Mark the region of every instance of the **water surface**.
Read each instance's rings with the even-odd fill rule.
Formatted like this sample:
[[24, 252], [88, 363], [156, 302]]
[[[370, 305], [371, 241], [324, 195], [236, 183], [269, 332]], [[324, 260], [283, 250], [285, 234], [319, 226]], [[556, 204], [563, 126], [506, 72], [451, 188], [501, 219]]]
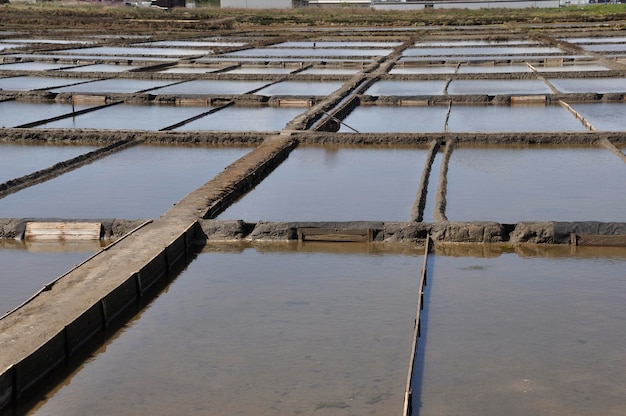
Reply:
[[549, 79], [549, 82], [560, 91], [566, 93], [582, 93], [586, 92], [601, 93], [622, 92], [626, 92], [626, 78], [573, 78], [571, 79]]
[[103, 80], [73, 85], [61, 88], [57, 88], [52, 92], [89, 93], [131, 93], [140, 92], [153, 89], [177, 82], [172, 80], [154, 80], [132, 79], [106, 79], [108, 80]]
[[489, 258], [438, 256], [432, 258], [425, 311], [414, 379], [419, 393], [414, 395], [413, 410], [421, 416], [440, 415], [494, 416], [499, 415], [602, 415], [626, 413], [623, 390], [626, 379], [622, 334], [626, 331], [626, 305], [621, 294], [626, 290], [626, 254], [623, 249], [620, 257], [568, 257], [567, 250], [563, 257], [523, 258], [511, 253]]
[[36, 415], [80, 415], [88, 409], [95, 414], [172, 414], [253, 415], [312, 414], [353, 415], [357, 414], [396, 415], [401, 413], [416, 305], [417, 279], [421, 265], [419, 255], [368, 254], [366, 246], [345, 252], [338, 248], [323, 252], [309, 251], [305, 243], [303, 251], [262, 251], [222, 252], [214, 245], [198, 256], [187, 268], [139, 317], [127, 326], [31, 414]]
[[88, 79], [59, 78], [47, 77], [37, 77], [24, 76], [18, 77], [0, 78], [0, 90], [13, 91], [24, 91], [46, 89], [54, 88], [92, 81]]
[[270, 85], [256, 92], [256, 94], [272, 96], [273, 95], [312, 95], [321, 96], [328, 95], [342, 86], [342, 82], [318, 81], [285, 81]]
[[613, 103], [576, 103], [571, 106], [577, 111], [597, 129], [603, 131], [626, 131], [626, 119], [624, 116], [626, 109], [626, 104], [617, 102]]
[[508, 94], [549, 94], [553, 91], [543, 81], [539, 80], [454, 80], [449, 83], [448, 94], [485, 94], [489, 95]]
[[12, 101], [0, 102], [0, 127], [14, 127], [67, 114], [71, 114], [74, 111], [79, 111], [91, 107], [86, 105], [74, 105], [65, 103], [51, 102], [44, 103], [40, 102]]
[[145, 219], [158, 217], [184, 196], [209, 180], [231, 163], [248, 152], [249, 148], [215, 148], [196, 146], [136, 146], [111, 155], [56, 178], [0, 199], [0, 218], [21, 218], [25, 217], [81, 219], [100, 218]]
[[280, 221], [347, 221], [364, 220], [387, 221], [408, 221], [423, 169], [427, 150], [423, 149], [353, 148], [336, 148], [298, 147], [268, 178], [218, 217], [224, 219], [242, 219], [254, 222], [259, 220]]
[[448, 173], [447, 216], [450, 221], [497, 221], [503, 223], [515, 223], [519, 221], [626, 221], [626, 215], [623, 208], [626, 203], [626, 164], [614, 154], [604, 148], [560, 148], [538, 147], [516, 148], [481, 148], [464, 147], [453, 150]]
[[297, 116], [305, 112], [308, 108], [278, 107], [240, 107], [232, 106], [188, 123], [174, 130], [177, 131], [200, 131], [204, 130], [225, 131], [278, 131], [284, 129], [286, 125]]
[[[344, 121], [348, 125], [360, 132], [402, 132], [406, 133], [417, 132], [444, 132], [447, 107], [445, 106], [360, 106], [352, 111]], [[354, 132], [343, 124], [339, 131], [342, 132]]]
[[267, 85], [270, 81], [240, 81], [218, 80], [196, 80], [182, 83], [161, 88], [154, 89], [151, 93], [158, 94], [173, 94], [198, 95], [209, 94], [244, 94]]
[[446, 83], [446, 81], [403, 81], [383, 80], [375, 83], [366, 90], [365, 94], [376, 96], [400, 96], [423, 95], [438, 95], [442, 94]]

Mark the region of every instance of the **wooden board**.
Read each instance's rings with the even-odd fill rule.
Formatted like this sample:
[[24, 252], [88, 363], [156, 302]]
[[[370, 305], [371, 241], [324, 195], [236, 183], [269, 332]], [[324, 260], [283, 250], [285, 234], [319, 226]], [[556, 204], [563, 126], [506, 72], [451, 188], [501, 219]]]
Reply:
[[101, 237], [102, 223], [76, 222], [27, 222], [24, 235], [24, 239], [35, 240], [68, 239], [99, 240]]

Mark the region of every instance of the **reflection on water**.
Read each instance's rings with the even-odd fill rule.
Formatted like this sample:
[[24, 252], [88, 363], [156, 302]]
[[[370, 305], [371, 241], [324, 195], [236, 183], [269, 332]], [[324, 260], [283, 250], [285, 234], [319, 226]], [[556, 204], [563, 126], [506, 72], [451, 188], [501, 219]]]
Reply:
[[94, 150], [96, 147], [86, 146], [74, 146], [62, 145], [58, 146], [42, 145], [29, 145], [4, 143], [0, 145], [0, 183], [26, 175], [42, 169], [50, 167], [57, 163], [80, 155]]
[[626, 109], [626, 104], [617, 102], [613, 103], [596, 103], [592, 104], [586, 103], [579, 103], [573, 104], [574, 109], [578, 112], [593, 125], [596, 129], [606, 131], [626, 131], [626, 118], [624, 118], [624, 113]]
[[0, 239], [0, 262], [2, 269], [0, 276], [0, 316], [21, 304], [42, 288], [46, 284], [52, 281], [99, 250], [100, 246], [99, 241], [65, 244], [59, 242], [49, 243], [25, 243], [21, 241]]
[[464, 147], [455, 149], [452, 155], [448, 172], [447, 217], [452, 221], [479, 220], [512, 223], [525, 220], [542, 221], [624, 221], [626, 166], [617, 156], [604, 148], [479, 148]]
[[446, 83], [446, 81], [401, 81], [383, 80], [375, 83], [366, 90], [365, 94], [376, 96], [400, 96], [423, 95], [438, 95], [442, 94]]
[[342, 82], [314, 81], [309, 82], [303, 81], [283, 81], [269, 86], [258, 91], [256, 94], [267, 95], [312, 95], [323, 96], [328, 95], [342, 86]]
[[254, 222], [259, 220], [280, 221], [349, 221], [364, 220], [387, 221], [405, 221], [409, 219], [427, 153], [427, 149], [349, 148], [332, 148], [300, 147], [293, 151], [288, 158], [267, 178], [252, 191], [220, 215], [220, 219], [242, 219]]
[[454, 80], [449, 83], [448, 94], [487, 94], [491, 95], [504, 94], [551, 94], [550, 88], [541, 80]]
[[22, 77], [18, 77], [0, 78], [0, 90], [11, 91], [24, 91], [42, 89], [47, 89], [90, 81], [86, 79], [56, 78], [48, 77], [36, 77], [24, 76]]
[[588, 92], [601, 93], [622, 92], [626, 92], [626, 78], [572, 78], [570, 79], [550, 79], [549, 81], [555, 88], [564, 93], [581, 93]]
[[470, 416], [553, 414], [558, 415], [593, 415], [626, 414], [626, 405], [623, 399], [623, 387], [626, 382], [623, 334], [626, 329], [626, 305], [622, 296], [626, 289], [626, 279], [623, 271], [626, 265], [626, 253], [623, 249], [620, 256], [612, 258], [593, 257], [521, 258], [514, 254], [503, 253], [497, 257], [483, 258], [434, 256], [432, 260], [425, 313], [419, 347], [414, 383], [419, 384], [418, 394], [414, 395], [413, 411], [422, 416], [460, 414]]
[[400, 107], [394, 106], [359, 106], [352, 111], [341, 126], [339, 132], [355, 132], [344, 124], [346, 124], [361, 133], [370, 132], [404, 132], [408, 133], [417, 132], [444, 132], [447, 108], [446, 106], [404, 106]]
[[392, 254], [367, 255], [367, 251], [348, 254], [332, 252], [264, 251], [247, 250], [235, 253], [214, 246], [198, 256], [178, 278], [134, 321], [129, 325], [34, 411], [34, 415], [80, 415], [88, 409], [94, 414], [147, 414], [276, 415], [281, 414], [392, 415], [401, 413], [416, 305], [417, 279], [421, 265], [420, 257]]
[[306, 108], [282, 107], [241, 107], [231, 106], [214, 113], [188, 123], [174, 130], [177, 131], [199, 131], [204, 130], [227, 131], [278, 131], [284, 129], [287, 123], [300, 114], [306, 111]]
[[25, 217], [44, 218], [102, 218], [145, 219], [158, 217], [184, 196], [209, 180], [226, 166], [245, 154], [250, 148], [214, 148], [195, 146], [136, 146], [111, 155], [51, 180], [0, 199], [0, 218], [21, 218]]
[[15, 101], [0, 102], [0, 127], [14, 127], [59, 116], [66, 114], [70, 114], [74, 111], [79, 111], [91, 107], [86, 105], [75, 105], [64, 103], [50, 103]]

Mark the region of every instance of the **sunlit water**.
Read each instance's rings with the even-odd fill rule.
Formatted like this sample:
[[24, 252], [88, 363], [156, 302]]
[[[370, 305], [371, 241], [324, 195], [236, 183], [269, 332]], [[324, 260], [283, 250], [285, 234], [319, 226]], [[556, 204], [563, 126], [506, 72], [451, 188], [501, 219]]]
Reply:
[[6, 101], [0, 103], [0, 127], [15, 127], [34, 122], [45, 120], [63, 115], [70, 114], [74, 111], [80, 111], [88, 108], [91, 106], [85, 105], [51, 102], [52, 103], [19, 101]]
[[34, 411], [33, 415], [129, 414], [276, 415], [307, 414], [326, 415], [401, 414], [416, 304], [417, 280], [421, 265], [419, 255], [367, 254], [367, 246], [342, 252], [341, 246], [318, 252], [308, 251], [306, 243], [303, 251], [266, 251], [220, 252], [213, 246], [199, 256], [139, 317], [127, 326]]
[[505, 94], [550, 94], [552, 91], [543, 81], [539, 80], [454, 80], [449, 83], [448, 94], [486, 94], [490, 95]]
[[77, 146], [61, 145], [57, 146], [49, 145], [33, 145], [4, 143], [0, 145], [0, 183], [26, 175], [52, 166], [60, 162], [67, 160], [96, 149], [96, 147], [88, 146]]
[[564, 93], [577, 93], [590, 92], [599, 93], [622, 92], [626, 92], [626, 78], [572, 78], [570, 79], [549, 79], [549, 82], [560, 91]]
[[0, 90], [13, 91], [23, 91], [58, 88], [56, 90], [62, 90], [59, 87], [72, 85], [78, 83], [88, 82], [88, 79], [57, 78], [53, 77], [36, 77], [25, 76], [21, 77], [0, 78]]
[[626, 413], [623, 389], [626, 379], [622, 334], [626, 331], [626, 303], [623, 298], [626, 288], [626, 252], [622, 249], [620, 257], [610, 258], [568, 256], [524, 258], [514, 254], [503, 254], [498, 257], [482, 258], [447, 256], [432, 256], [424, 317], [415, 370], [413, 412], [421, 416], [440, 415], [492, 416], [501, 415], [605, 415]]
[[339, 132], [354, 132], [353, 128], [360, 132], [404, 132], [408, 133], [417, 132], [443, 132], [444, 130], [447, 108], [446, 106], [405, 106], [401, 107], [391, 106], [359, 106], [352, 111], [341, 126]]
[[576, 103], [571, 105], [598, 130], [607, 131], [626, 131], [626, 119], [624, 115], [626, 111], [626, 104], [622, 103], [596, 103], [592, 104], [584, 103]]
[[56, 178], [0, 199], [0, 218], [21, 218], [25, 217], [82, 219], [87, 218], [104, 218], [141, 219], [158, 217], [184, 196], [209, 180], [224, 168], [250, 150], [246, 148], [217, 148], [186, 146], [136, 146], [111, 155]]
[[511, 223], [527, 220], [536, 221], [626, 221], [624, 207], [626, 203], [626, 164], [614, 154], [603, 148], [479, 148], [464, 147], [455, 149], [450, 160], [447, 193], [447, 218], [452, 221], [487, 220]]
[[446, 81], [403, 81], [383, 80], [375, 83], [366, 90], [365, 94], [376, 96], [400, 96], [423, 95], [438, 95], [442, 94], [446, 83]]
[[307, 108], [273, 107], [240, 107], [232, 106], [188, 123], [174, 130], [177, 131], [201, 131], [205, 130], [218, 131], [278, 131], [284, 129], [287, 123], [307, 110]]
[[355, 220], [404, 221], [409, 220], [427, 153], [426, 149], [350, 148], [329, 148], [304, 147], [294, 150], [274, 172], [252, 191], [219, 216], [224, 219], [231, 219], [283, 221], [351, 221]]

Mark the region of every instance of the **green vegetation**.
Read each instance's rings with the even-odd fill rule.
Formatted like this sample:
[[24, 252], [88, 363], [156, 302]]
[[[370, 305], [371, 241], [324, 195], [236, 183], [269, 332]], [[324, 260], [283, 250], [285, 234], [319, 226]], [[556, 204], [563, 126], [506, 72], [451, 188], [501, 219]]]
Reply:
[[[37, 4], [8, 4], [2, 6], [2, 19], [0, 29], [22, 26], [56, 28], [73, 28], [101, 26], [112, 29], [131, 26], [140, 29], [161, 29], [174, 30], [191, 28], [190, 24], [203, 23], [212, 27], [225, 29], [246, 26], [337, 26], [411, 26], [444, 25], [451, 26], [497, 24], [574, 22], [589, 22], [609, 24], [620, 30], [625, 27], [626, 15], [626, 4], [603, 4], [546, 9], [542, 8], [516, 9], [486, 9], [476, 10], [454, 9], [428, 9], [397, 11], [384, 11], [361, 7], [274, 9], [259, 10], [225, 9], [218, 8], [219, 0], [196, 0], [196, 9], [178, 8], [165, 12], [159, 10], [97, 4], [81, 5], [70, 5], [58, 2]], [[159, 22], [168, 22], [167, 27], [160, 27]]]

